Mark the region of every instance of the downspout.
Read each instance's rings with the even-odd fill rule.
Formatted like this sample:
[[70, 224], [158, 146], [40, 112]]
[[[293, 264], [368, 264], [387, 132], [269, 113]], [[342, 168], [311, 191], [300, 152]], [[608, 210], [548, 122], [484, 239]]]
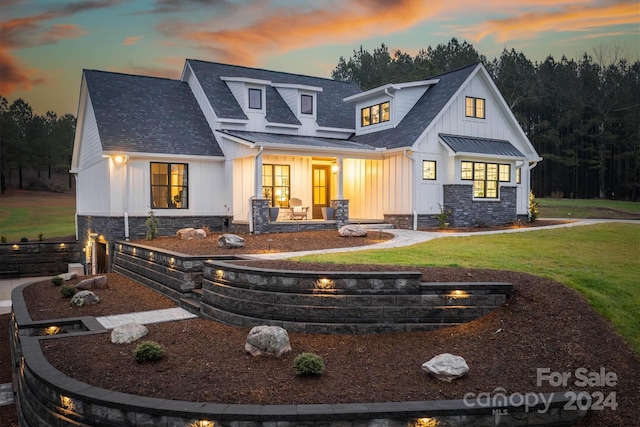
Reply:
[[[78, 230], [78, 217], [77, 200], [76, 202], [76, 207], [74, 215], [75, 227], [75, 239], [77, 242], [79, 237]], [[78, 193], [77, 188], [77, 184], [78, 174], [74, 172], [76, 194]]]
[[129, 242], [129, 228], [128, 207], [129, 185], [128, 162], [128, 155], [125, 159], [124, 170], [125, 177], [124, 206], [123, 205], [124, 211], [124, 228], [125, 240]]
[[[412, 179], [412, 183], [411, 181], [412, 189], [412, 207], [415, 203], [415, 199], [416, 201], [415, 194], [416, 190], [415, 189], [415, 184], [413, 181], [413, 175], [414, 164], [415, 160], [410, 153], [408, 152], [412, 150], [407, 149], [403, 151], [406, 158], [407, 157], [410, 161], [411, 159], [412, 168], [411, 166], [412, 175], [411, 173]], [[413, 230], [417, 230], [417, 226], [418, 218], [417, 212], [414, 208], [412, 212], [413, 214]], [[386, 88], [385, 91], [386, 93]]]
[[[252, 200], [257, 198], [258, 189], [259, 181], [258, 175], [258, 171], [256, 170], [254, 180], [254, 193], [249, 199], [249, 230], [251, 235], [254, 231], [254, 226], [253, 215]], [[254, 156], [254, 169], [257, 169], [255, 166], [257, 159], [261, 156], [263, 152], [264, 146], [260, 146], [258, 153]]]

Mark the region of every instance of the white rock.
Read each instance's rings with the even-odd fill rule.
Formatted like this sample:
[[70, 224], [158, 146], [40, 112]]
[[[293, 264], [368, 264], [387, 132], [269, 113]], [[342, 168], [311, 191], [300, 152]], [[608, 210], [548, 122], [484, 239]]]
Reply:
[[339, 228], [338, 232], [339, 232], [340, 236], [345, 237], [365, 237], [367, 234], [367, 229], [357, 224], [348, 224]]
[[80, 306], [99, 303], [100, 301], [99, 296], [88, 290], [82, 290], [74, 295], [69, 305], [78, 307]]
[[136, 323], [129, 323], [123, 325], [117, 326], [112, 330], [111, 337], [111, 342], [116, 344], [129, 343], [133, 342], [147, 335], [149, 330], [143, 325]]
[[236, 248], [240, 248], [245, 246], [245, 240], [241, 237], [234, 234], [224, 234], [218, 237], [218, 245], [220, 248], [231, 249]]
[[67, 281], [77, 278], [77, 273], [73, 273], [63, 273], [56, 276], [56, 277], [60, 277], [62, 280]]
[[245, 350], [254, 356], [269, 355], [280, 357], [285, 354], [290, 352], [291, 348], [287, 331], [281, 327], [262, 325], [252, 328], [246, 340]]
[[180, 239], [186, 240], [197, 239], [203, 239], [207, 236], [206, 232], [202, 229], [195, 229], [191, 227], [187, 227], [189, 228], [184, 228], [177, 231], [176, 235], [180, 237]]
[[104, 289], [108, 288], [107, 277], [103, 275], [97, 276], [85, 279], [79, 282], [76, 287], [81, 290]]
[[454, 355], [448, 353], [444, 353], [436, 356], [422, 365], [422, 369], [430, 373], [440, 380], [450, 382], [468, 373], [469, 369], [468, 365], [463, 357]]

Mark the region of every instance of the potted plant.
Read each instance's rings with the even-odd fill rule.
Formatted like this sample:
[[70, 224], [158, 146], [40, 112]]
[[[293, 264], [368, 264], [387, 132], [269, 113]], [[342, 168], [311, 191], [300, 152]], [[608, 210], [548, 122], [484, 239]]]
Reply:
[[335, 212], [335, 208], [331, 206], [327, 206], [325, 207], [321, 207], [321, 209], [322, 215], [324, 220], [332, 220], [334, 216]]
[[272, 188], [267, 187], [263, 188], [263, 195], [264, 199], [268, 200], [269, 210], [269, 220], [272, 221], [276, 221], [278, 217], [279, 213], [279, 207], [275, 206], [273, 206], [273, 199], [271, 195], [271, 189]]

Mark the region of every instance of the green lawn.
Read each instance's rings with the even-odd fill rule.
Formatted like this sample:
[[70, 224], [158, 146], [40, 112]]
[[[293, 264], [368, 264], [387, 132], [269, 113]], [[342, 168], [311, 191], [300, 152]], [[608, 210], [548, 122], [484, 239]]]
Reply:
[[633, 202], [603, 199], [581, 199], [547, 198], [536, 198], [539, 204], [539, 208], [540, 218], [623, 218], [640, 219], [640, 203]]
[[4, 195], [0, 197], [0, 236], [4, 236], [8, 242], [15, 242], [24, 237], [30, 240], [38, 240], [40, 233], [45, 238], [70, 236], [75, 234], [75, 196], [66, 194], [33, 192], [24, 192], [19, 195]]
[[640, 224], [610, 223], [550, 230], [539, 230], [520, 233], [471, 236], [467, 237], [447, 237], [408, 247], [383, 250], [372, 250], [348, 253], [316, 255], [297, 258], [302, 261], [342, 263], [377, 264], [393, 264], [417, 266], [451, 266], [498, 269], [526, 272], [554, 279], [581, 292], [599, 313], [611, 321], [614, 326], [636, 350], [640, 353], [640, 294], [638, 290], [640, 271]]

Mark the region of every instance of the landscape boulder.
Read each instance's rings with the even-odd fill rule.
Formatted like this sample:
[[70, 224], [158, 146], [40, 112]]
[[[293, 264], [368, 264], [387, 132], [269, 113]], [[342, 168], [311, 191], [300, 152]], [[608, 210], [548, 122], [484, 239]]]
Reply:
[[234, 234], [222, 234], [218, 239], [218, 246], [221, 248], [228, 249], [241, 248], [245, 246], [245, 240], [241, 237]]
[[339, 228], [338, 232], [339, 232], [340, 236], [345, 237], [365, 237], [367, 234], [367, 229], [357, 224], [348, 224]]
[[112, 330], [111, 337], [111, 342], [117, 344], [131, 343], [147, 335], [148, 334], [148, 330], [144, 325], [136, 323], [130, 323], [118, 326], [117, 326]]
[[108, 289], [107, 277], [103, 275], [99, 275], [101, 276], [97, 276], [85, 279], [79, 282], [76, 286], [79, 290], [87, 290], [104, 289]]
[[100, 302], [99, 296], [88, 290], [82, 290], [74, 295], [70, 302], [71, 306], [79, 307], [85, 305], [96, 304]]
[[202, 229], [195, 229], [190, 227], [188, 228], [184, 228], [177, 231], [176, 234], [178, 236], [183, 240], [204, 239], [207, 237], [206, 231]]
[[77, 278], [77, 273], [61, 273], [63, 274], [59, 274], [55, 277], [58, 277], [62, 279], [64, 281], [68, 281]]
[[453, 355], [449, 353], [443, 353], [434, 357], [422, 365], [422, 369], [423, 369], [442, 381], [451, 382], [451, 381], [467, 374], [469, 370], [469, 368], [464, 358], [460, 356]]
[[287, 331], [280, 327], [276, 326], [260, 325], [252, 328], [246, 339], [245, 350], [253, 356], [268, 355], [278, 357], [290, 352], [291, 348]]

